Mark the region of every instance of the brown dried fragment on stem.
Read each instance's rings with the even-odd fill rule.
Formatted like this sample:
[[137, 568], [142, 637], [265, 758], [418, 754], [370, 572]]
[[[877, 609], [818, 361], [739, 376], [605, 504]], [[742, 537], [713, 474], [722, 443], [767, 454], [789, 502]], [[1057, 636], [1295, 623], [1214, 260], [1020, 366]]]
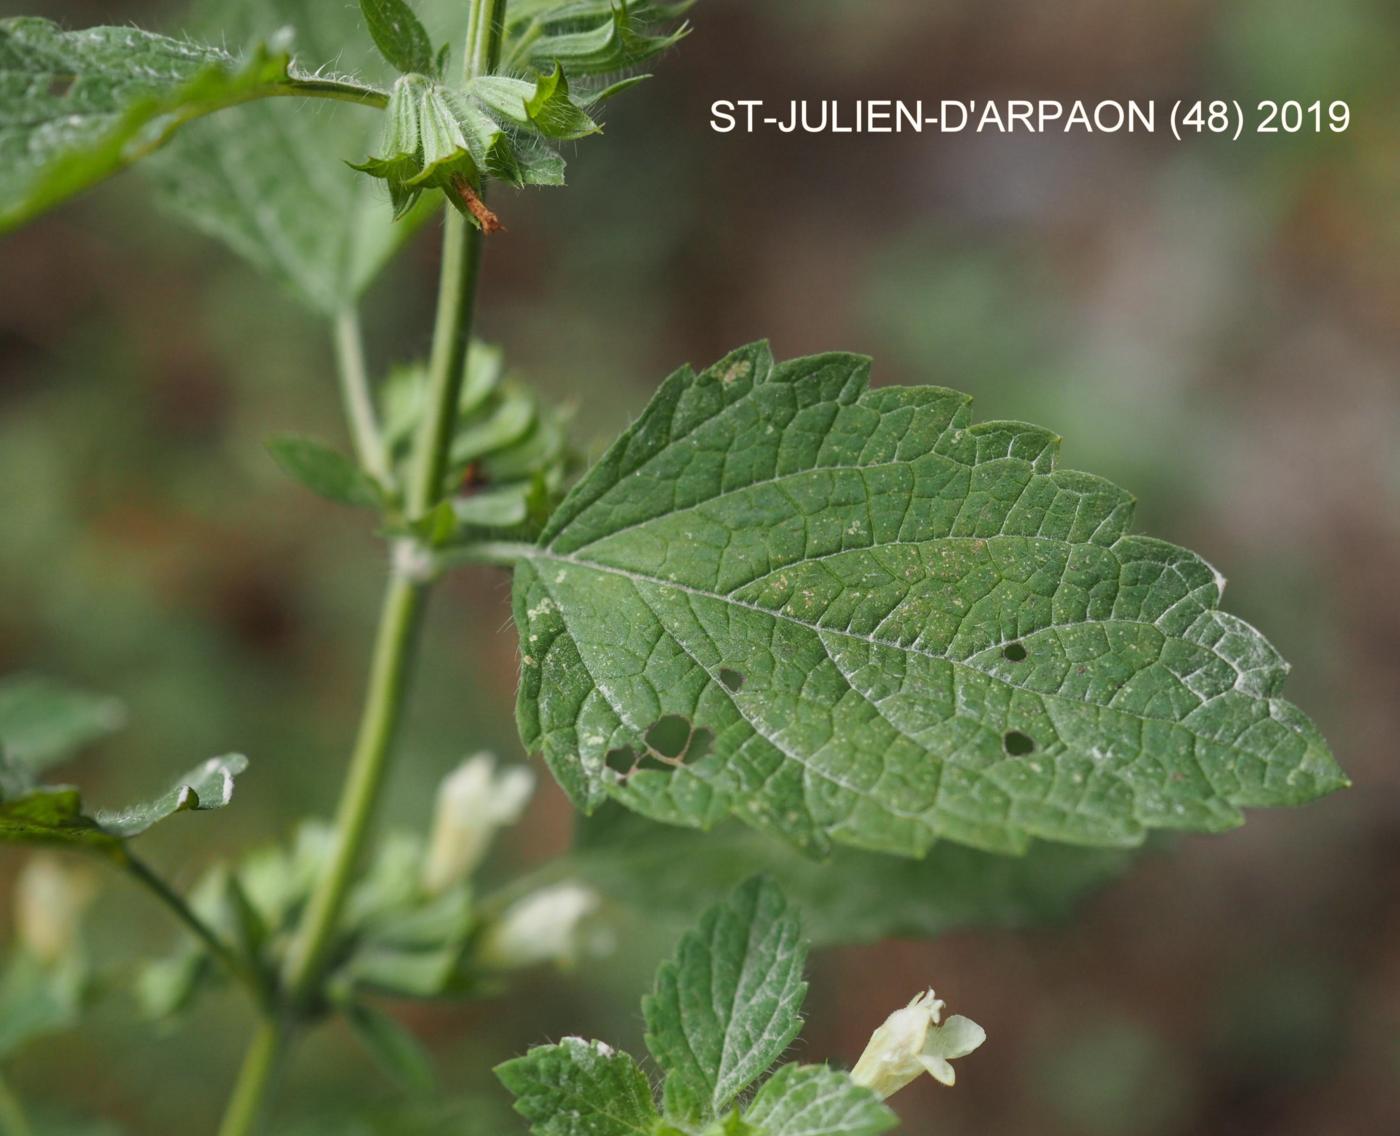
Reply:
[[458, 175], [452, 178], [452, 187], [471, 215], [477, 221], [484, 235], [504, 231], [505, 227], [494, 212], [490, 210], [481, 197], [475, 191], [465, 177]]

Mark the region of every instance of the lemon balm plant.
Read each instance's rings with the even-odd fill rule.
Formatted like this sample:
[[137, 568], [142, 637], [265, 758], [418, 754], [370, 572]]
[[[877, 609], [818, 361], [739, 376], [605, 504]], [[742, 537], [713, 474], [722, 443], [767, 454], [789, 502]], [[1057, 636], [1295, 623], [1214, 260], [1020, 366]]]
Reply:
[[[432, 1062], [381, 999], [468, 998], [500, 990], [521, 967], [585, 954], [598, 934], [600, 897], [699, 917], [643, 1003], [653, 1070], [600, 1042], [571, 1038], [505, 1061], [497, 1071], [533, 1132], [546, 1136], [860, 1136], [896, 1125], [886, 1099], [923, 1072], [946, 1084], [985, 1034], [928, 991], [889, 1015], [852, 1071], [779, 1062], [798, 1032], [806, 944], [1038, 918], [1115, 872], [1152, 829], [1218, 831], [1240, 823], [1243, 808], [1304, 803], [1345, 783], [1322, 738], [1279, 691], [1288, 667], [1257, 630], [1219, 609], [1223, 578], [1194, 552], [1132, 532], [1132, 497], [1101, 478], [1060, 468], [1056, 436], [1020, 422], [975, 422], [967, 396], [933, 387], [871, 389], [866, 359], [837, 353], [779, 362], [762, 343], [667, 378], [637, 420], [575, 481], [564, 424], [471, 329], [483, 244], [500, 227], [490, 188], [562, 185], [561, 147], [596, 133], [603, 110], [684, 34], [685, 2], [589, 0], [361, 0], [359, 10], [295, 0], [203, 4], [188, 39], [111, 26], [71, 32], [37, 17], [0, 20], [0, 228], [13, 227], [138, 161], [171, 209], [266, 271], [325, 323], [335, 348], [351, 453], [299, 435], [272, 438], [271, 457], [305, 487], [375, 518], [391, 564], [361, 712], [333, 819], [306, 821], [281, 844], [214, 867], [185, 895], [132, 847], [141, 832], [180, 813], [225, 807], [248, 760], [236, 754], [205, 760], [148, 804], [99, 811], [45, 772], [118, 723], [119, 707], [54, 683], [14, 676], [0, 686], [0, 840], [83, 852], [131, 875], [178, 919], [185, 939], [139, 976], [146, 1011], [174, 1018], [211, 983], [241, 985], [258, 1022], [222, 1118], [224, 1136], [254, 1132], [270, 1112], [275, 1075], [299, 1036], [338, 1015], [411, 1095], [433, 1092]], [[497, 830], [518, 818], [533, 789], [528, 769], [473, 756], [442, 783], [428, 835], [375, 831], [428, 597], [441, 575], [469, 563], [513, 572], [521, 735], [588, 820], [570, 854], [496, 895], [476, 895], [472, 880]], [[0, 1060], [35, 1034], [71, 1025], [93, 994], [76, 924], [89, 881], [44, 858], [26, 868], [17, 938], [0, 981]], [[441, 225], [440, 281], [429, 356], [373, 376], [360, 339], [359, 297], [414, 230]], [[356, 76], [339, 69], [366, 31], [383, 59]], [[27, 1131], [23, 1105], [0, 1079], [0, 1130]], [[457, 30], [438, 44], [419, 16]]]

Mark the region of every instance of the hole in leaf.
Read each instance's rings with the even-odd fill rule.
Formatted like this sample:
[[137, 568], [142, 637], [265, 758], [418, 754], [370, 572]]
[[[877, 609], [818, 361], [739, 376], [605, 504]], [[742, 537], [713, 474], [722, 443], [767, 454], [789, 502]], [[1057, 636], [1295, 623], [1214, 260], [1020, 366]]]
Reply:
[[1003, 649], [1003, 656], [1008, 660], [1014, 662], [1024, 661], [1027, 657], [1028, 653], [1024, 645], [1019, 642], [1013, 642], [1006, 645]]
[[746, 677], [741, 673], [730, 668], [721, 668], [717, 674], [721, 682], [730, 692], [737, 692], [743, 685]]
[[646, 745], [660, 757], [674, 759], [682, 757], [686, 752], [692, 733], [692, 727], [687, 719], [679, 715], [666, 715], [647, 729], [645, 737]]
[[608, 751], [605, 757], [605, 764], [611, 770], [626, 777], [636, 770], [637, 761], [635, 753], [629, 747], [623, 747]]
[[1003, 744], [1006, 753], [1011, 756], [1024, 756], [1034, 752], [1036, 747], [1033, 739], [1026, 734], [1019, 731], [1008, 731], [1003, 738]]

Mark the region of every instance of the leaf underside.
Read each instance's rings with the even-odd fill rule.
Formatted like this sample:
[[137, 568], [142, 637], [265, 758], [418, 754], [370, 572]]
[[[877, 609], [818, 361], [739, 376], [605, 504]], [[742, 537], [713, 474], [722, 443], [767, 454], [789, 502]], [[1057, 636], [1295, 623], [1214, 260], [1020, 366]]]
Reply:
[[[381, 129], [380, 116], [366, 107], [323, 102], [312, 108], [295, 99], [269, 99], [227, 110], [184, 126], [167, 145], [140, 165], [156, 186], [161, 203], [186, 222], [229, 247], [260, 270], [280, 280], [294, 296], [319, 313], [334, 316], [358, 299], [398, 248], [430, 216], [442, 198], [430, 196], [407, 219], [396, 223], [386, 193], [344, 163], [360, 154]], [[230, 42], [251, 42], [271, 28], [293, 26], [298, 57], [314, 61], [336, 59], [358, 73], [371, 61], [354, 56], [351, 49], [363, 33], [356, 6], [303, 0], [201, 0], [188, 21], [192, 33], [206, 40], [223, 36]]]
[[382, 102], [380, 93], [352, 81], [296, 73], [284, 47], [261, 45], [239, 58], [219, 48], [124, 27], [99, 27], [66, 32], [50, 21], [31, 16], [0, 20], [0, 231], [12, 228], [121, 169], [160, 146], [178, 126], [191, 119], [248, 99], [296, 91]]
[[868, 389], [868, 359], [836, 353], [775, 364], [766, 344], [754, 344], [698, 374], [681, 369], [568, 497], [516, 569], [514, 604], [523, 649], [518, 718], [525, 744], [540, 750], [575, 803], [590, 811], [610, 796], [658, 820], [706, 828], [731, 813], [819, 854], [835, 842], [918, 857], [939, 837], [993, 851], [1022, 853], [1032, 837], [1082, 844], [1133, 846], [1152, 828], [1218, 831], [1241, 823], [1243, 807], [1300, 804], [1347, 783], [1316, 727], [1278, 694], [1288, 666], [1255, 628], [1217, 609], [1224, 579], [1195, 553], [1130, 531], [1133, 498], [1104, 479], [1056, 467], [1059, 439], [1037, 426], [999, 421], [972, 424], [969, 396], [933, 387]]

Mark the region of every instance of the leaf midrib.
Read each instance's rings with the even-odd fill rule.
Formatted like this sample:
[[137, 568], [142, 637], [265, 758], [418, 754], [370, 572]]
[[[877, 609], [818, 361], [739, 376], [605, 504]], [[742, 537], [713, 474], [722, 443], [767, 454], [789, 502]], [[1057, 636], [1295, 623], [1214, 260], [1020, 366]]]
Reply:
[[[1055, 692], [1031, 690], [1011, 683], [992, 672], [977, 667], [967, 660], [943, 654], [912, 644], [904, 644], [840, 627], [822, 627], [780, 610], [770, 608], [723, 593], [643, 573], [544, 549], [531, 548], [524, 559], [542, 559], [617, 576], [638, 584], [648, 584], [660, 589], [671, 589], [702, 598], [732, 605], [793, 624], [818, 635], [831, 635], [859, 640], [874, 646], [921, 655], [997, 682], [1010, 690], [1077, 706], [1091, 706], [1114, 711], [1142, 721], [1180, 727], [1201, 740], [1217, 745], [1227, 745], [1218, 739], [1197, 732], [1182, 720], [1125, 710]], [[1121, 619], [1085, 621], [1100, 625], [1120, 624], [1160, 629], [1155, 622]], [[1210, 653], [1227, 665], [1234, 666], [1207, 645], [1193, 644]], [[541, 575], [541, 582], [563, 612], [548, 581]], [[1262, 697], [1257, 700], [1271, 707], [1280, 701], [1273, 697]], [[982, 537], [931, 538], [935, 539], [974, 540], [995, 539]], [[822, 559], [816, 557], [797, 562], [794, 568]], [[1202, 700], [1200, 709], [1220, 696]], [[1080, 624], [1053, 624], [1050, 626], [1075, 626]], [[883, 544], [875, 547], [890, 548], [894, 544]], [[916, 546], [922, 542], [904, 542]], [[998, 644], [989, 644], [987, 651]], [[740, 586], [750, 586], [752, 580]]]

